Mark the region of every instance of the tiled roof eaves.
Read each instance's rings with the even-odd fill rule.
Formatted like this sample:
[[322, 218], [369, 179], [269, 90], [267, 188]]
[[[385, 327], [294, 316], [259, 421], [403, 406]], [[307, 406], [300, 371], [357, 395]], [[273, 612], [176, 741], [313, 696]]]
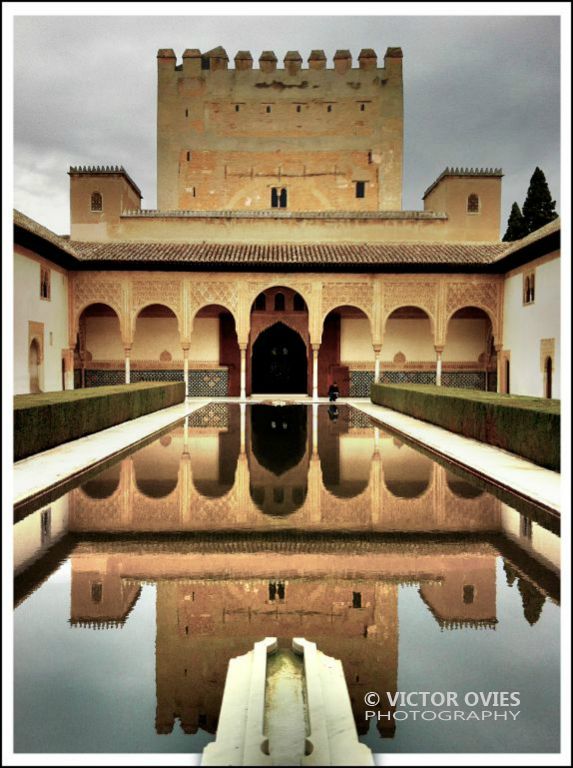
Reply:
[[71, 245], [69, 240], [57, 235], [45, 227], [16, 209], [14, 209], [15, 242], [18, 242], [17, 231], [21, 230], [27, 233], [54, 246], [65, 254], [79, 260], [83, 260], [83, 256]]
[[430, 266], [448, 265], [471, 266], [484, 266], [490, 264], [505, 246], [501, 244], [402, 243], [372, 244], [277, 244], [273, 245], [253, 244], [239, 244], [131, 243], [75, 243], [76, 248], [81, 252], [85, 264], [108, 263], [173, 263], [221, 266], [290, 266], [297, 265], [301, 267], [324, 266], [334, 267], [387, 265]]
[[497, 262], [502, 260], [509, 256], [522, 250], [528, 246], [554, 234], [560, 232], [561, 226], [560, 217], [558, 217], [551, 222], [521, 239], [508, 244], [504, 242], [505, 250], [494, 260]]

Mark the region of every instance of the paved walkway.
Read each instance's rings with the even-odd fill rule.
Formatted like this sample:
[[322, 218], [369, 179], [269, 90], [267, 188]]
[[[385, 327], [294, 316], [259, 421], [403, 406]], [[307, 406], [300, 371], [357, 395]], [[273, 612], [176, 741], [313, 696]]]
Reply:
[[192, 400], [157, 411], [53, 448], [19, 461], [14, 465], [13, 482], [13, 496], [15, 505], [31, 501], [39, 495], [64, 486], [65, 482], [81, 471], [87, 470], [160, 431], [190, 414], [210, 401], [206, 400]]
[[414, 442], [430, 449], [441, 456], [474, 474], [483, 477], [499, 487], [503, 488], [559, 514], [561, 509], [561, 477], [559, 473], [540, 467], [525, 459], [499, 448], [465, 437], [382, 406], [373, 403], [366, 399], [347, 399], [348, 402], [381, 424], [405, 435]]

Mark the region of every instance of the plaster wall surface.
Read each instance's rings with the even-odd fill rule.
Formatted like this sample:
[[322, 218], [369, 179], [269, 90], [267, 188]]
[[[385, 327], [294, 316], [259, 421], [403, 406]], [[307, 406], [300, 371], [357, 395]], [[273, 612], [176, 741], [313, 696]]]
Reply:
[[480, 355], [486, 352], [486, 347], [488, 330], [491, 324], [488, 319], [459, 319], [455, 318], [450, 320], [447, 331], [446, 342], [443, 353], [444, 362], [455, 361], [473, 361], [477, 362]]
[[177, 320], [175, 317], [164, 317], [160, 318], [148, 317], [139, 317], [137, 321], [131, 354], [133, 359], [160, 360], [160, 355], [164, 352], [169, 352], [175, 361], [183, 358]]
[[[544, 376], [542, 354], [542, 340], [554, 340], [554, 349], [552, 385], [552, 398], [561, 398], [560, 374], [560, 260], [555, 252], [510, 273], [506, 276], [504, 292], [504, 316], [503, 349], [510, 353], [510, 392], [514, 394], [544, 397]], [[535, 297], [532, 303], [524, 304], [523, 288], [524, 274], [535, 273]]]
[[[447, 211], [449, 218], [449, 235], [455, 240], [471, 242], [477, 240], [487, 239], [499, 242], [500, 234], [501, 190], [501, 178], [496, 176], [445, 176], [424, 199], [424, 211]], [[478, 195], [479, 203], [478, 212], [468, 212], [468, 197], [473, 194]]]
[[88, 317], [85, 318], [86, 334], [86, 348], [91, 354], [93, 360], [104, 361], [119, 360], [123, 360], [124, 356], [124, 350], [121, 337], [119, 320], [117, 316], [101, 317]]
[[372, 345], [372, 338], [370, 326], [370, 321], [366, 318], [346, 318], [342, 317], [341, 322], [340, 357], [341, 363], [354, 362], [360, 361], [367, 362], [374, 361], [374, 351]]
[[[62, 374], [62, 350], [69, 348], [68, 333], [68, 279], [67, 272], [23, 247], [16, 245], [14, 251], [14, 287], [16, 300], [14, 302], [14, 394], [30, 393], [30, 381], [28, 365], [28, 359], [30, 340], [30, 323], [43, 324], [43, 339], [41, 345], [43, 352], [40, 377], [40, 388], [44, 391], [58, 391], [63, 389]], [[40, 299], [40, 282], [42, 265], [50, 270], [50, 299]]]
[[191, 335], [190, 360], [206, 362], [219, 362], [220, 357], [219, 318], [195, 318]]

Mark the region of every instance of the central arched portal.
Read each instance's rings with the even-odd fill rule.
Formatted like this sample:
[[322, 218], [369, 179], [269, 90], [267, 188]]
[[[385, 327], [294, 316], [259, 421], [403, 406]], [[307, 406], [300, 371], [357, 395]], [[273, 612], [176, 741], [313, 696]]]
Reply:
[[280, 321], [260, 333], [253, 345], [252, 358], [252, 393], [285, 394], [307, 394], [307, 351], [305, 343], [299, 334]]

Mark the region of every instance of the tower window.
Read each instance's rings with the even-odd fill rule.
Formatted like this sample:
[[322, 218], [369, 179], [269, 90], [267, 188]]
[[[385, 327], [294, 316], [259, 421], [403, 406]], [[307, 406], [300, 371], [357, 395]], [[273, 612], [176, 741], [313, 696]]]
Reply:
[[300, 113], [301, 111], [301, 105], [297, 105], [296, 108], [297, 113]]
[[467, 201], [467, 213], [479, 213], [479, 198], [477, 194], [469, 194]]
[[355, 608], [360, 608], [362, 607], [361, 598], [361, 593], [359, 592], [353, 592], [353, 603], [352, 607]]
[[327, 112], [332, 112], [332, 105], [330, 104], [328, 105], [327, 106]]
[[92, 602], [97, 603], [101, 602], [103, 593], [103, 586], [102, 582], [98, 581], [99, 582], [92, 582], [91, 587], [91, 596]]
[[40, 294], [40, 299], [50, 300], [50, 270], [41, 266]]
[[280, 188], [273, 187], [271, 190], [271, 208], [287, 208], [287, 192], [286, 188]]
[[187, 151], [186, 153], [186, 157], [187, 161], [190, 161], [192, 156], [191, 153], [191, 151]]
[[366, 104], [362, 103], [360, 105], [360, 111], [365, 111]]
[[471, 604], [474, 602], [475, 590], [474, 585], [463, 585], [463, 604]]
[[271, 107], [272, 106], [268, 105], [266, 107], [266, 113], [271, 113]]
[[91, 195], [91, 212], [101, 212], [103, 209], [103, 201], [101, 193], [97, 192], [93, 192]]
[[355, 197], [358, 198], [364, 198], [365, 196], [365, 188], [366, 182], [364, 181], [357, 181], [356, 184], [355, 193]]
[[185, 117], [188, 117], [188, 109], [185, 109]]
[[535, 272], [530, 272], [528, 273], [524, 273], [523, 288], [523, 304], [530, 304], [534, 303], [535, 295]]
[[235, 107], [235, 112], [239, 112], [240, 110], [240, 105], [236, 104]]

